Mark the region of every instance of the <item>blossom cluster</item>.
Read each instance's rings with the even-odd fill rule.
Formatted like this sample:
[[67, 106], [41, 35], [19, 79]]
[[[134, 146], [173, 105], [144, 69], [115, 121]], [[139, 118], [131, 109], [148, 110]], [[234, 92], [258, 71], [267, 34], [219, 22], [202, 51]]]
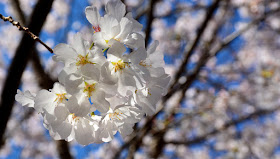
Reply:
[[133, 18], [131, 13], [126, 13], [125, 5], [119, 0], [108, 2], [105, 7], [106, 15], [100, 16], [97, 8], [92, 6], [87, 7], [85, 11], [87, 20], [92, 24], [94, 31], [92, 38], [92, 42], [86, 41], [80, 33], [75, 34], [72, 45], [64, 44], [58, 44], [54, 49], [53, 61], [64, 63], [64, 67], [58, 76], [58, 80], [50, 90], [41, 90], [36, 95], [29, 91], [21, 92], [19, 89], [15, 99], [24, 106], [32, 107], [42, 115], [44, 125], [49, 131], [51, 136], [56, 140], [62, 140], [70, 141], [74, 139], [80, 144], [85, 145], [92, 143], [110, 142], [118, 131], [124, 137], [132, 133], [134, 124], [140, 121], [144, 115], [151, 115], [155, 113], [156, 109], [156, 104], [166, 91], [167, 86], [170, 80], [170, 76], [165, 73], [164, 66], [163, 54], [155, 50], [159, 42], [155, 41], [147, 50], [145, 46], [144, 38], [140, 33], [142, 25]]

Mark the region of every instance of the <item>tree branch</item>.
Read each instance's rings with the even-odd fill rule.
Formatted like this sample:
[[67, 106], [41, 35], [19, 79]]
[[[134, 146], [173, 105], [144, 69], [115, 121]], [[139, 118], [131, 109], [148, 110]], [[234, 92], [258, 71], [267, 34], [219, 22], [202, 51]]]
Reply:
[[153, 13], [155, 5], [158, 0], [150, 0], [150, 4], [149, 11], [147, 17], [148, 15], [147, 25], [145, 33], [146, 37], [145, 35], [145, 43], [147, 47], [148, 43], [150, 36], [151, 33], [152, 23], [154, 19], [154, 15]]
[[[41, 88], [46, 89], [51, 89], [55, 81], [51, 79], [49, 75], [45, 72], [42, 66], [40, 59], [39, 54], [36, 48], [34, 46], [33, 48], [31, 58], [34, 71], [38, 79], [39, 84]], [[57, 146], [57, 150], [59, 155], [61, 159], [70, 159], [72, 158], [71, 154], [69, 150], [68, 142], [61, 140], [59, 141], [55, 141]], [[14, 5], [16, 9], [23, 24], [24, 25], [25, 25], [26, 19], [20, 7], [20, 2], [17, 0], [13, 0]], [[30, 117], [30, 116], [34, 111], [34, 109], [31, 109], [23, 118], [23, 120], [27, 120], [25, 119]]]
[[185, 89], [189, 87], [196, 78], [198, 75], [202, 67], [205, 65], [209, 58], [210, 58], [217, 55], [218, 53], [232, 42], [242, 34], [248, 30], [252, 27], [266, 19], [269, 15], [271, 15], [280, 11], [280, 8], [279, 8], [269, 11], [261, 17], [257, 18], [251, 22], [241, 29], [229, 35], [216, 46], [208, 53], [209, 52], [204, 52], [203, 55], [198, 62], [196, 66], [192, 72], [185, 77], [187, 77], [187, 81], [184, 83], [175, 87], [172, 89], [170, 89], [166, 96], [163, 98], [166, 100], [170, 97], [171, 97], [173, 93], [174, 93], [180, 89]]
[[237, 119], [227, 122], [223, 127], [219, 128], [215, 128], [211, 131], [203, 135], [190, 140], [184, 141], [165, 141], [165, 144], [169, 144], [182, 145], [182, 144], [188, 146], [195, 144], [197, 144], [205, 141], [209, 137], [218, 133], [224, 130], [225, 130], [230, 127], [246, 121], [255, 118], [270, 114], [280, 109], [280, 107], [276, 107], [276, 108], [268, 110], [262, 110], [262, 109], [250, 114], [246, 116], [243, 116]]
[[1, 14], [0, 13], [0, 17], [2, 20], [10, 22], [11, 24], [17, 27], [20, 31], [24, 31], [26, 33], [30, 35], [33, 40], [37, 41], [43, 45], [46, 49], [52, 53], [53, 53], [53, 50], [46, 44], [42, 41], [41, 40], [41, 39], [30, 31], [29, 28], [22, 26], [21, 25], [19, 22], [12, 20], [14, 19], [10, 16], [6, 17]]
[[60, 158], [61, 159], [72, 159], [72, 157], [69, 151], [69, 147], [68, 142], [67, 142], [64, 140], [59, 140], [57, 141], [56, 142], [56, 143], [58, 151]]
[[178, 81], [180, 77], [185, 71], [186, 65], [188, 62], [193, 52], [198, 45], [201, 38], [207, 26], [209, 21], [211, 20], [215, 10], [219, 7], [220, 0], [216, 0], [208, 9], [204, 20], [200, 27], [199, 28], [197, 32], [197, 35], [194, 41], [186, 47], [185, 52], [185, 56], [178, 70], [175, 74], [174, 80], [173, 81], [170, 87], [172, 89]]
[[[6, 80], [5, 78], [4, 87], [1, 95], [0, 112], [1, 119], [0, 122], [0, 146], [1, 148], [5, 140], [4, 139], [4, 134], [6, 129], [7, 123], [11, 114], [14, 102], [14, 98], [17, 90], [20, 84], [21, 77], [26, 66], [31, 53], [35, 43], [34, 39], [30, 38], [30, 35], [24, 34], [19, 45], [17, 49], [14, 57], [11, 63], [8, 73]], [[32, 13], [30, 21], [28, 28], [35, 34], [39, 35], [40, 32], [53, 3], [53, 0], [40, 0], [36, 5]]]
[[[279, 11], [279, 8], [268, 12], [266, 15], [261, 17], [254, 20], [245, 27], [235, 32], [228, 36], [215, 48], [208, 53], [203, 54], [203, 55], [194, 70], [188, 75], [187, 76], [187, 81], [183, 84], [170, 90], [166, 96], [164, 97], [161, 105], [164, 105], [165, 101], [167, 101], [171, 96], [174, 93], [180, 88], [184, 88], [184, 90], [190, 86], [196, 78], [201, 69], [206, 63], [209, 58], [217, 55], [217, 53], [221, 51], [223, 48], [227, 46], [234, 40], [253, 26], [264, 20], [267, 16], [277, 12]], [[119, 158], [118, 157], [122, 151], [124, 149], [133, 144], [141, 142], [143, 137], [150, 131], [145, 128], [151, 128], [152, 126], [152, 122], [161, 111], [163, 110], [159, 111], [147, 120], [147, 121], [142, 128], [137, 128], [139, 129], [134, 131], [136, 132], [132, 134], [130, 139], [126, 142], [122, 146], [117, 153], [116, 152], [115, 158]], [[138, 135], [141, 134], [143, 134], [142, 135]]]

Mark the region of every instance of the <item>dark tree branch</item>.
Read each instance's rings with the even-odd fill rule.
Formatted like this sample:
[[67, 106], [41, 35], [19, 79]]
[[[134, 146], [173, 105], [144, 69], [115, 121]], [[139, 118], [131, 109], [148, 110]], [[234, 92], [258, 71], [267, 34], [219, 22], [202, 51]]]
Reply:
[[13, 6], [15, 7], [15, 11], [16, 10], [19, 17], [20, 21], [23, 25], [26, 25], [26, 19], [24, 14], [20, 6], [20, 4], [19, 0], [12, 0]]
[[55, 83], [55, 80], [52, 79], [49, 74], [47, 74], [42, 66], [42, 63], [41, 63], [38, 51], [34, 48], [32, 52], [31, 58], [32, 62], [32, 65], [38, 81], [39, 82], [39, 86], [43, 89], [50, 89], [52, 88], [54, 83]]
[[[158, 158], [162, 153], [165, 146], [164, 141], [164, 137], [166, 133], [169, 128], [170, 124], [173, 123], [174, 116], [176, 115], [176, 109], [174, 108], [178, 108], [184, 99], [185, 97], [185, 92], [187, 91], [188, 87], [184, 87], [180, 92], [178, 100], [174, 105], [173, 110], [172, 108], [171, 113], [166, 113], [165, 115], [165, 119], [168, 120], [167, 124], [165, 124], [165, 127], [161, 130], [157, 131], [153, 136], [155, 136], [156, 141], [154, 146], [154, 150], [151, 155], [151, 157], [156, 158]], [[207, 55], [210, 49], [210, 45], [211, 47], [217, 38], [217, 34], [219, 30], [221, 28], [225, 21], [226, 14], [228, 10], [228, 1], [227, 4], [224, 6], [222, 8], [218, 15], [214, 17], [217, 19], [217, 20], [215, 28], [212, 33], [212, 35], [210, 39], [208, 41], [204, 42], [204, 47], [200, 50], [202, 50], [202, 55], [201, 59], [206, 57], [204, 56]], [[190, 117], [189, 115], [186, 116]]]
[[[19, 87], [21, 78], [30, 56], [35, 43], [34, 39], [30, 38], [29, 34], [24, 34], [19, 45], [17, 49], [14, 57], [11, 63], [8, 73], [6, 80], [5, 78], [4, 87], [1, 95], [0, 112], [1, 119], [0, 122], [0, 146], [1, 148], [5, 140], [4, 139], [4, 134], [6, 129], [7, 123], [11, 114], [14, 102], [14, 98], [18, 87]], [[36, 5], [32, 13], [28, 27], [35, 35], [39, 35], [40, 32], [53, 3], [53, 0], [40, 0]]]
[[69, 151], [69, 147], [68, 142], [67, 142], [63, 140], [58, 140], [57, 142], [56, 140], [57, 150], [59, 154], [60, 158], [61, 159], [72, 159], [72, 157]]
[[[40, 87], [44, 89], [51, 89], [55, 81], [51, 79], [49, 75], [45, 72], [42, 66], [40, 59], [39, 54], [36, 48], [34, 46], [33, 48], [31, 57], [33, 68], [38, 79], [38, 80]], [[56, 141], [57, 149], [59, 155], [61, 159], [70, 159], [72, 158], [71, 154], [69, 150], [68, 142], [61, 140], [60, 141]], [[23, 24], [24, 25], [25, 25], [26, 19], [20, 7], [20, 2], [17, 0], [13, 0], [14, 5], [16, 9]], [[34, 111], [34, 109], [32, 109], [28, 111], [23, 118], [23, 120], [25, 120], [29, 118], [32, 114]]]
[[257, 24], [258, 24], [264, 20], [270, 15], [271, 15], [280, 11], [280, 8], [279, 8], [269, 11], [261, 17], [257, 18], [251, 22], [241, 29], [229, 35], [211, 50], [210, 50], [209, 54], [208, 52], [204, 52], [203, 56], [201, 57], [196, 66], [192, 72], [185, 77], [187, 77], [187, 81], [186, 82], [182, 84], [177, 86], [178, 87], [173, 87], [173, 89], [170, 89], [166, 96], [164, 97], [164, 101], [165, 100], [169, 99], [172, 95], [172, 94], [181, 89], [185, 89], [189, 88], [198, 75], [203, 66], [205, 65], [209, 58], [210, 58], [217, 55], [218, 53], [231, 43], [242, 34]]
[[208, 25], [208, 22], [211, 20], [215, 10], [219, 7], [220, 0], [216, 0], [208, 9], [204, 20], [200, 27], [199, 28], [197, 32], [197, 35], [194, 41], [186, 47], [185, 52], [185, 56], [178, 70], [175, 75], [174, 80], [170, 87], [172, 89], [178, 81], [182, 74], [185, 73], [186, 65], [187, 65], [190, 58], [194, 51], [198, 45], [205, 30]]
[[[206, 46], [203, 50], [202, 56], [199, 61], [198, 64], [194, 70], [194, 73], [190, 75], [192, 76], [187, 77], [188, 81], [190, 78], [190, 80], [191, 81], [182, 88], [181, 86], [183, 92], [185, 92], [190, 86], [199, 74], [199, 73], [201, 69], [206, 63], [210, 57], [215, 56], [226, 46], [227, 46], [235, 39], [247, 30], [253, 26], [264, 20], [267, 15], [268, 14], [264, 14], [263, 16], [253, 21], [247, 25], [247, 26], [240, 30], [235, 32], [227, 37], [214, 49], [208, 53], [209, 51], [209, 45], [206, 45]], [[164, 140], [163, 138], [167, 130], [167, 127], [157, 133], [161, 135], [157, 135], [158, 143], [157, 142], [156, 147], [157, 153], [153, 157], [157, 158], [162, 151], [162, 150], [164, 147]], [[214, 41], [214, 36], [217, 32], [218, 31], [218, 27], [217, 27], [212, 38], [209, 42], [209, 44], [213, 43]], [[225, 125], [226, 126], [231, 123], [235, 123], [234, 121], [232, 122], [230, 122]], [[182, 98], [180, 99], [180, 103], [183, 99], [183, 95]], [[252, 116], [255, 116], [255, 113], [253, 113]], [[256, 112], [256, 114], [260, 114], [258, 113]], [[273, 10], [272, 13], [274, 12]]]
[[147, 47], [148, 43], [150, 36], [152, 27], [152, 23], [154, 19], [154, 15], [153, 13], [155, 5], [158, 0], [150, 0], [150, 5], [147, 17], [147, 23], [145, 33], [146, 37], [145, 35], [145, 43]]
[[243, 116], [237, 119], [227, 122], [223, 127], [219, 128], [215, 128], [211, 131], [203, 135], [190, 140], [184, 141], [165, 141], [165, 144], [174, 144], [178, 145], [182, 144], [188, 146], [195, 144], [197, 144], [203, 142], [207, 140], [207, 138], [220, 132], [227, 129], [228, 128], [232, 126], [234, 126], [238, 124], [246, 121], [255, 118], [267, 115], [273, 113], [278, 110], [280, 109], [280, 107], [276, 107], [276, 108], [268, 110], [259, 110], [246, 116]]
[[[45, 72], [43, 67], [42, 66], [40, 59], [38, 50], [34, 47], [33, 48], [32, 55], [31, 57], [33, 68], [38, 79], [40, 87], [44, 89], [51, 89], [55, 81], [50, 78], [50, 75]], [[14, 6], [20, 18], [20, 21], [22, 21], [22, 24], [25, 25], [26, 25], [26, 21], [27, 21], [25, 16], [20, 6], [20, 4], [19, 0], [12, 0]]]

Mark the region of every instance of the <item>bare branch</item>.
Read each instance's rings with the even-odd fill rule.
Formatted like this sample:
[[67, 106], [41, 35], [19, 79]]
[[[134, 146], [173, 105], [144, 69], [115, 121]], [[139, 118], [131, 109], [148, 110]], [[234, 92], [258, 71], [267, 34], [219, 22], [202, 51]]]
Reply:
[[[14, 56], [9, 68], [8, 74], [5, 80], [3, 90], [1, 95], [0, 112], [1, 119], [0, 122], [0, 148], [4, 143], [4, 134], [6, 129], [7, 123], [10, 117], [12, 110], [14, 102], [15, 95], [18, 87], [19, 87], [21, 78], [30, 56], [35, 43], [34, 39], [30, 38], [30, 35], [24, 34]], [[48, 14], [51, 9], [52, 4], [54, 0], [40, 0], [35, 6], [31, 16], [29, 25], [28, 26], [34, 34], [39, 34], [42, 28]]]
[[[193, 82], [195, 80], [201, 69], [206, 63], [210, 57], [216, 56], [223, 48], [227, 46], [234, 40], [253, 26], [254, 26], [264, 20], [267, 16], [277, 12], [279, 11], [279, 8], [274, 10], [270, 11], [263, 16], [254, 20], [245, 27], [231, 34], [227, 37], [218, 45], [208, 53], [204, 53], [194, 70], [189, 74], [187, 76], [187, 81], [183, 84], [170, 90], [166, 96], [164, 98], [161, 105], [164, 105], [165, 101], [166, 101], [170, 98], [172, 94], [179, 90], [179, 88], [185, 88], [182, 90], [186, 91]], [[116, 154], [115, 157], [116, 159], [120, 155], [121, 151], [129, 146], [130, 146], [136, 143], [141, 144], [141, 141], [144, 136], [142, 133], [146, 134], [150, 132], [149, 128], [153, 127], [152, 126], [152, 122], [156, 117], [162, 110], [161, 110], [148, 119], [144, 126], [141, 128], [139, 128], [132, 134], [130, 139], [122, 146]], [[204, 50], [205, 51], [208, 49]]]
[[180, 77], [185, 71], [186, 64], [187, 64], [193, 52], [198, 45], [199, 42], [207, 26], [209, 21], [211, 20], [215, 10], [218, 8], [220, 0], [216, 0], [209, 8], [207, 12], [204, 20], [202, 24], [201, 25], [198, 30], [197, 35], [194, 41], [186, 47], [185, 56], [178, 70], [175, 75], [174, 80], [172, 83], [170, 88], [172, 89], [178, 81]]
[[63, 140], [58, 140], [57, 142], [56, 140], [57, 149], [59, 150], [57, 150], [59, 154], [60, 159], [72, 159], [72, 157], [69, 151], [69, 147], [68, 142], [67, 142]]
[[[40, 59], [39, 54], [36, 48], [34, 46], [32, 52], [32, 57], [31, 57], [33, 68], [37, 77], [40, 87], [44, 89], [51, 89], [55, 81], [45, 72], [42, 66]], [[70, 159], [72, 158], [71, 154], [69, 150], [68, 142], [61, 140], [59, 141], [55, 141], [57, 146], [57, 150], [61, 159]], [[19, 15], [21, 22], [22, 20], [23, 25], [25, 25], [26, 19], [24, 15], [20, 6], [20, 2], [17, 0], [13, 0], [14, 6], [16, 9]], [[34, 111], [34, 109], [30, 109], [23, 117], [21, 121], [27, 120], [33, 113]]]
[[280, 107], [276, 107], [276, 108], [268, 110], [263, 110], [261, 109], [250, 114], [246, 116], [243, 116], [237, 119], [227, 122], [224, 126], [219, 128], [215, 128], [211, 131], [207, 133], [206, 134], [195, 138], [190, 140], [184, 141], [165, 141], [165, 144], [187, 145], [187, 146], [200, 143], [206, 140], [207, 140], [207, 138], [220, 132], [224, 130], [225, 130], [230, 127], [251, 119], [259, 117], [273, 113], [278, 110], [280, 109]]
[[195, 80], [199, 73], [202, 67], [207, 63], [208, 59], [212, 57], [217, 55], [218, 53], [232, 42], [241, 35], [248, 30], [257, 24], [258, 24], [264, 20], [270, 15], [276, 13], [280, 11], [280, 8], [279, 8], [269, 11], [262, 16], [258, 18], [257, 18], [248, 24], [243, 28], [229, 35], [211, 50], [210, 50], [209, 54], [208, 52], [204, 52], [202, 57], [201, 57], [193, 71], [189, 74], [187, 76], [187, 81], [181, 85], [177, 85], [179, 86], [172, 88], [174, 89], [170, 89], [168, 93], [164, 98], [168, 98], [167, 99], [174, 93], [180, 89], [182, 89], [182, 88], [186, 90], [192, 83]]
[[147, 25], [145, 33], [146, 37], [145, 35], [145, 43], [147, 47], [148, 43], [150, 36], [151, 33], [152, 23], [154, 19], [154, 15], [153, 13], [155, 5], [158, 0], [150, 0], [150, 4], [149, 11], [147, 17], [148, 15]]
[[12, 20], [14, 19], [10, 16], [6, 17], [1, 14], [0, 13], [0, 17], [2, 20], [10, 22], [11, 24], [15, 26], [21, 31], [23, 31], [29, 35], [30, 35], [33, 40], [37, 41], [43, 45], [49, 52], [53, 53], [53, 50], [46, 44], [42, 41], [41, 41], [39, 37], [32, 33], [29, 29], [29, 28], [22, 26], [21, 25], [19, 22]]

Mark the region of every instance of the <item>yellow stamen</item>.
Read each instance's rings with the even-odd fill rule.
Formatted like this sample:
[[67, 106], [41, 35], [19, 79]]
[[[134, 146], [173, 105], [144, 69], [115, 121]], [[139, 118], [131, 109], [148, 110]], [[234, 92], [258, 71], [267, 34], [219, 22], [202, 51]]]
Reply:
[[123, 69], [127, 66], [129, 66], [129, 63], [127, 62], [123, 62], [123, 60], [119, 60], [118, 62], [110, 62], [114, 65], [114, 69], [115, 71], [116, 72]]
[[110, 120], [111, 119], [114, 117], [118, 119], [118, 120], [122, 120], [118, 117], [122, 114], [124, 113], [118, 112], [113, 112], [115, 113], [110, 113], [109, 116]]
[[90, 54], [85, 54], [87, 55], [83, 56], [79, 54], [77, 60], [76, 66], [78, 66], [82, 65], [82, 66], [86, 64], [95, 64], [93, 62], [89, 61], [88, 55]]
[[55, 100], [58, 104], [61, 103], [67, 99], [66, 96], [65, 98], [66, 93], [61, 93], [63, 94], [57, 94], [56, 93], [57, 97]]
[[144, 67], [152, 67], [151, 63], [149, 66], [146, 62], [147, 61], [143, 61], [143, 60], [138, 64]]
[[115, 38], [113, 39], [120, 42], [120, 39], [119, 38]]
[[93, 92], [95, 89], [95, 84], [97, 83], [90, 84], [86, 82], [85, 81], [85, 86], [83, 92], [85, 92], [89, 98], [90, 97], [91, 97]]
[[79, 117], [75, 116], [75, 114], [74, 113], [70, 113], [70, 114], [72, 118], [72, 120], [76, 121], [79, 120]]
[[[148, 95], [152, 96], [151, 95], [149, 88], [147, 88], [147, 95]], [[149, 96], [145, 97], [148, 98], [148, 97]]]

